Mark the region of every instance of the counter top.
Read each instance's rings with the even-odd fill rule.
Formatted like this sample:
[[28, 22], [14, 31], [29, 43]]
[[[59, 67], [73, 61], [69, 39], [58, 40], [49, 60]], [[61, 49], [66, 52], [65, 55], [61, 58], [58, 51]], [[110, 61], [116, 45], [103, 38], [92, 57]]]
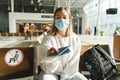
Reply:
[[[25, 40], [25, 38], [24, 37], [0, 37], [0, 48], [4, 48], [5, 47], [5, 48], [9, 48], [9, 47], [26, 47], [28, 42], [29, 44], [31, 43], [32, 44], [32, 42], [37, 42], [37, 40], [36, 37], [33, 37], [31, 39]], [[24, 45], [21, 45], [24, 42]], [[19, 45], [19, 46], [18, 46]], [[21, 45], [21, 46], [20, 45]]]
[[[81, 40], [81, 44], [83, 45], [87, 45], [100, 44], [108, 44], [112, 46], [113, 46], [113, 36], [97, 36], [83, 35], [77, 35], [79, 36]], [[7, 47], [7, 46], [12, 44], [12, 46], [15, 42], [15, 45], [18, 43], [24, 42], [37, 41], [37, 37], [32, 37], [31, 41], [29, 38], [29, 40], [25, 40], [25, 38], [23, 37], [0, 37], [0, 47]]]
[[[40, 45], [37, 40], [37, 37], [32, 37], [31, 41], [29, 38], [29, 40], [25, 40], [25, 38], [23, 37], [0, 37], [0, 48], [5, 47], [28, 47], [39, 46]], [[113, 36], [98, 36], [84, 35], [77, 35], [79, 36], [81, 40], [81, 44], [83, 45], [87, 45], [102, 44], [103, 45], [104, 44], [108, 44], [110, 47], [111, 52], [113, 52]]]
[[[78, 35], [81, 39], [82, 46], [83, 45], [96, 44], [109, 44], [113, 43], [113, 36], [101, 36], [103, 37], [99, 36], [95, 36], [85, 35]], [[29, 38], [29, 40], [25, 40], [25, 38], [23, 37], [0, 37], [0, 43], [4, 42], [5, 43], [6, 41], [6, 44], [9, 44], [13, 42], [18, 42], [25, 41], [23, 42], [32, 41], [37, 41], [37, 38], [36, 37], [32, 37], [31, 41]]]
[[83, 45], [94, 44], [109, 44], [113, 43], [113, 36], [95, 36], [83, 35], [79, 35], [79, 36], [81, 39], [81, 41]]

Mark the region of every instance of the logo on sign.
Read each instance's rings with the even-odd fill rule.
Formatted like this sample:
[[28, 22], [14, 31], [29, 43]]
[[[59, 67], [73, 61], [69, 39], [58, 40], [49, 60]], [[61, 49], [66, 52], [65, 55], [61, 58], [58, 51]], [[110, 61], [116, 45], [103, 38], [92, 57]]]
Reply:
[[5, 58], [5, 63], [10, 66], [18, 66], [23, 60], [23, 56], [24, 58], [22, 51], [17, 49], [13, 49], [9, 50], [5, 55], [5, 57], [4, 60]]

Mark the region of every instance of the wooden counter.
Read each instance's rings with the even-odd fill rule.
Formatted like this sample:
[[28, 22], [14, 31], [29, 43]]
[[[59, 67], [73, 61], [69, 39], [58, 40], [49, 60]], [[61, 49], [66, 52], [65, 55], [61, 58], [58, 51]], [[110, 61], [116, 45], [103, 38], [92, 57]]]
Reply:
[[114, 35], [114, 41], [113, 46], [113, 50], [115, 58], [116, 58], [120, 59], [120, 35]]

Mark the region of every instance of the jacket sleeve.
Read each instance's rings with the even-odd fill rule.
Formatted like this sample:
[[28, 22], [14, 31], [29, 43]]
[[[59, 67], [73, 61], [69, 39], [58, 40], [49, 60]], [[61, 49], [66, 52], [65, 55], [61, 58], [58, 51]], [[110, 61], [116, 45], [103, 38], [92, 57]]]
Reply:
[[[65, 77], [67, 79], [68, 77], [68, 79], [73, 77], [75, 74], [75, 73], [79, 72], [79, 67], [80, 55], [81, 45], [80, 40], [76, 43], [78, 44], [73, 52], [74, 55], [73, 56], [71, 60], [67, 63], [65, 68], [64, 69], [63, 73], [61, 75], [61, 80], [65, 80], [64, 79]], [[63, 79], [62, 79], [62, 78], [63, 78]]]
[[50, 61], [44, 60], [47, 58], [47, 54], [48, 48], [49, 50], [52, 46], [51, 42], [49, 38], [50, 37], [44, 37], [40, 46], [40, 60], [41, 58], [40, 65], [41, 69], [47, 73], [54, 73], [58, 67], [59, 65], [59, 61]]

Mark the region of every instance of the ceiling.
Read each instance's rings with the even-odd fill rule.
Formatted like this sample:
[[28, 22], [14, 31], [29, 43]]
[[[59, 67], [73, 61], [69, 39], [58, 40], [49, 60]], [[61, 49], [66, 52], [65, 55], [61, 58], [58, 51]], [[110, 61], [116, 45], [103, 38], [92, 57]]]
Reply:
[[[72, 12], [78, 11], [78, 10], [82, 9], [84, 5], [93, 0], [12, 0], [14, 1], [14, 11], [17, 12], [24, 12], [28, 13], [26, 12], [33, 13], [37, 13], [35, 12], [40, 13], [53, 13], [56, 8], [60, 6], [68, 6], [69, 1], [70, 1], [70, 8]], [[0, 11], [5, 12], [10, 12], [11, 10], [11, 0], [0, 0]]]

